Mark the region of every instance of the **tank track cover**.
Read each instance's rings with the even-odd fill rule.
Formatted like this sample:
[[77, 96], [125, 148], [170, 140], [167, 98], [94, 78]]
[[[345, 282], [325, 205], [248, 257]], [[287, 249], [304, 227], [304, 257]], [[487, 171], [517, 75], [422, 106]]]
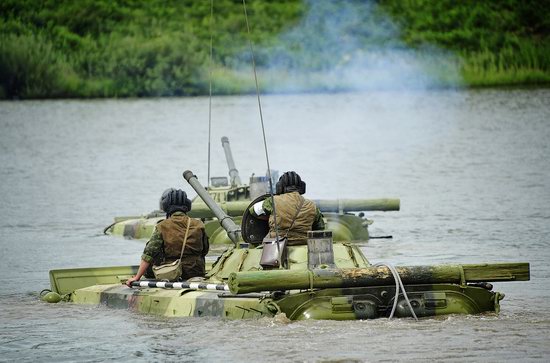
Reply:
[[[356, 244], [333, 242], [330, 231], [309, 232], [307, 245], [289, 246], [285, 268], [266, 270], [259, 265], [263, 247], [247, 243], [240, 239], [240, 229], [221, 208], [216, 211], [216, 216], [236, 241], [210, 266], [206, 278], [197, 282], [173, 283], [143, 280], [135, 283], [131, 289], [123, 283], [137, 271], [137, 266], [50, 270], [51, 291], [43, 296], [44, 300], [54, 302], [62, 300], [80, 304], [98, 304], [164, 316], [193, 317], [211, 316], [235, 319], [269, 317], [284, 313], [290, 320], [319, 319], [348, 320], [387, 317], [419, 317], [460, 314], [498, 313], [504, 294], [493, 291], [490, 282], [513, 281], [527, 281], [530, 277], [529, 263], [464, 264], [396, 267], [372, 265]], [[200, 185], [191, 172], [187, 171], [184, 176], [194, 187]], [[203, 189], [196, 192], [203, 198], [215, 203]]]

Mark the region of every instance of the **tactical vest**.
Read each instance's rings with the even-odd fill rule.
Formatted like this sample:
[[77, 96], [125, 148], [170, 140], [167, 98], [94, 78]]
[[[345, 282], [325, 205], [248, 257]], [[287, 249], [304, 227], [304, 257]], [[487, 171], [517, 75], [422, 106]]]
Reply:
[[182, 258], [183, 274], [182, 278], [185, 279], [192, 277], [205, 275], [205, 262], [204, 257], [208, 251], [204, 251], [205, 246], [203, 245], [204, 225], [200, 220], [191, 218], [184, 214], [177, 213], [172, 215], [171, 217], [157, 224], [157, 229], [160, 233], [164, 242], [164, 263], [169, 263], [177, 260], [180, 256], [187, 226], [190, 221], [188, 236]]
[[[287, 234], [288, 244], [291, 245], [302, 244], [307, 242], [307, 232], [311, 230], [315, 220], [317, 208], [315, 203], [303, 197], [297, 192], [292, 192], [274, 196], [275, 202], [275, 208], [277, 220], [279, 237], [283, 237]], [[270, 237], [276, 238], [275, 227], [275, 219], [272, 212], [269, 218]], [[302, 201], [304, 200], [299, 212], [297, 211]], [[295, 216], [296, 218], [290, 230], [289, 229]]]

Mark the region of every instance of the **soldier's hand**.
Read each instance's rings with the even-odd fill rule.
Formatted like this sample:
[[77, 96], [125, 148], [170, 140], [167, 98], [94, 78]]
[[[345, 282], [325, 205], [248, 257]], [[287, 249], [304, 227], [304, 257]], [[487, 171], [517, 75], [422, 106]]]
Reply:
[[136, 276], [134, 276], [130, 278], [126, 281], [126, 285], [129, 287], [131, 287], [132, 282], [139, 280], [140, 279], [136, 278]]

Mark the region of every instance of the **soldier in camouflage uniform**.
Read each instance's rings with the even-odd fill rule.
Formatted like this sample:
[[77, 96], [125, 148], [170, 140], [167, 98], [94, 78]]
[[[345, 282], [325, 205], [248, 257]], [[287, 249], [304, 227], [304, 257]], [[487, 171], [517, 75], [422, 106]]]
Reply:
[[[276, 195], [274, 196], [279, 238], [287, 235], [288, 245], [295, 245], [307, 243], [307, 232], [311, 230], [323, 230], [325, 226], [322, 213], [314, 203], [300, 195], [305, 193], [306, 185], [301, 179], [299, 175], [293, 171], [283, 173], [276, 185]], [[269, 219], [269, 232], [268, 237], [276, 238], [275, 225], [275, 219], [273, 215], [273, 199], [269, 197], [251, 206], [249, 212], [255, 217]]]
[[155, 265], [170, 263], [180, 258], [182, 248], [188, 223], [189, 227], [187, 239], [183, 253], [182, 262], [182, 280], [194, 277], [201, 277], [205, 275], [205, 257], [209, 249], [209, 243], [203, 223], [199, 220], [188, 217], [186, 213], [191, 210], [191, 202], [184, 191], [171, 188], [163, 193], [160, 200], [160, 209], [166, 212], [166, 219], [158, 223], [142, 254], [140, 266], [136, 275], [128, 280], [126, 284], [130, 286], [133, 281], [137, 281], [144, 275], [149, 278], [154, 278], [151, 267]]

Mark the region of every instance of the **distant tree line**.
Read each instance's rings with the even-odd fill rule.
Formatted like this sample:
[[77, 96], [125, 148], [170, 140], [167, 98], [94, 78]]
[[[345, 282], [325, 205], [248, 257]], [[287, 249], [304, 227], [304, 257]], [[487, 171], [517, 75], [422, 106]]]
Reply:
[[[214, 94], [252, 93], [254, 86], [251, 77], [249, 43], [241, 0], [214, 0], [213, 22], [209, 0], [151, 0], [143, 1], [121, 0], [1, 0], [0, 5], [0, 98], [115, 97], [182, 96], [208, 94], [210, 78], [214, 79]], [[247, 0], [247, 9], [258, 68], [272, 72], [262, 85], [264, 91], [275, 91], [285, 72], [304, 74], [311, 72], [321, 75], [378, 49], [407, 49], [421, 55], [437, 50], [453, 56], [444, 60], [436, 58], [429, 66], [434, 75], [451, 67], [460, 73], [460, 86], [480, 86], [548, 84], [550, 80], [550, 2], [531, 0], [466, 0], [458, 2], [449, 0], [380, 0], [376, 1], [354, 0], [331, 1], [327, 0]], [[315, 80], [301, 85], [299, 91], [317, 90]], [[443, 77], [438, 86], [451, 86]], [[213, 44], [212, 63], [210, 59], [210, 40]]]

